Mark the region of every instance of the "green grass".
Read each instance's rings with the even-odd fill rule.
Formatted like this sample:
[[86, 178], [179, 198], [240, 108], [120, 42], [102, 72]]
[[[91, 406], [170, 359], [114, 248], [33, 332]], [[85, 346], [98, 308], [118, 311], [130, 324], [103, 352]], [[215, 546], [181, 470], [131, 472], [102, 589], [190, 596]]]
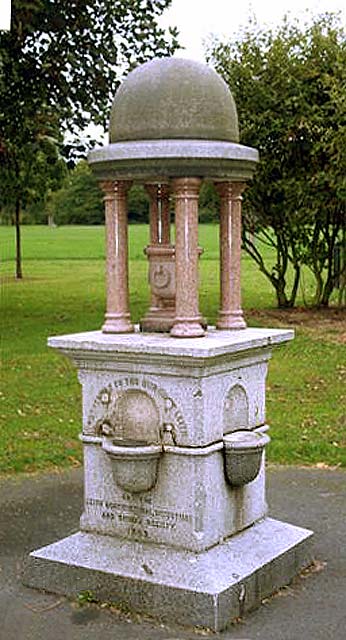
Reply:
[[[81, 449], [77, 436], [81, 430], [81, 394], [75, 370], [68, 361], [45, 346], [48, 335], [69, 333], [99, 328], [103, 319], [105, 300], [104, 273], [104, 229], [99, 227], [68, 227], [55, 229], [30, 226], [23, 228], [24, 281], [14, 280], [14, 228], [0, 227], [1, 276], [1, 351], [2, 359], [0, 401], [0, 473], [28, 472], [70, 466], [81, 462]], [[267, 403], [267, 418], [272, 427], [268, 461], [278, 463], [321, 464], [346, 466], [346, 345], [342, 338], [341, 313], [336, 324], [325, 314], [326, 324], [324, 328], [308, 316], [297, 325], [296, 340], [275, 353], [269, 367]], [[249, 258], [244, 254], [242, 264], [243, 302], [249, 324], [260, 326], [295, 326], [295, 315], [274, 313], [275, 295], [268, 282]], [[205, 250], [200, 266], [201, 284], [201, 309], [211, 322], [215, 321], [218, 305], [218, 226], [202, 225], [200, 229], [200, 244]], [[130, 256], [131, 310], [133, 319], [137, 322], [148, 305], [147, 265], [143, 250], [148, 238], [148, 229], [144, 226], [130, 226]], [[313, 282], [305, 275], [305, 295], [312, 290]]]

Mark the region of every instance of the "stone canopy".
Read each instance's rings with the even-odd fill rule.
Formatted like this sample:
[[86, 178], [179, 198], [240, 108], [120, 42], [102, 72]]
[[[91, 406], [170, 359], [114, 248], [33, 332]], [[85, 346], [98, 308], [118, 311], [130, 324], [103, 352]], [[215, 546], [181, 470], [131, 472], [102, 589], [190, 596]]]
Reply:
[[[246, 325], [241, 308], [240, 282], [241, 228], [241, 195], [247, 181], [252, 177], [258, 158], [257, 150], [240, 144], [237, 111], [232, 94], [223, 79], [211, 68], [198, 62], [176, 58], [160, 58], [141, 65], [129, 74], [116, 93], [110, 114], [109, 145], [90, 152], [89, 163], [105, 194], [107, 253], [107, 307], [103, 333], [125, 333], [134, 331], [129, 312], [127, 213], [127, 193], [133, 182], [143, 183], [150, 199], [150, 239], [145, 251], [148, 258], [151, 299], [149, 311], [140, 321], [141, 330], [149, 332], [170, 332], [172, 337], [199, 337], [205, 334], [207, 322], [200, 314], [198, 296], [198, 261], [202, 251], [198, 245], [198, 204], [200, 187], [204, 178], [213, 181], [220, 196], [220, 304], [217, 329], [244, 329]], [[175, 244], [171, 243], [170, 201], [174, 202], [175, 230]]]
[[111, 110], [109, 132], [109, 145], [91, 152], [88, 160], [98, 179], [108, 179], [110, 169], [123, 179], [149, 180], [155, 178], [163, 179], [173, 176], [195, 176], [217, 179], [248, 180], [252, 175], [254, 166], [258, 160], [258, 150], [239, 144], [238, 118], [235, 102], [227, 85], [215, 71], [204, 64], [186, 59], [164, 58], [153, 60], [138, 67], [128, 75], [116, 93]]

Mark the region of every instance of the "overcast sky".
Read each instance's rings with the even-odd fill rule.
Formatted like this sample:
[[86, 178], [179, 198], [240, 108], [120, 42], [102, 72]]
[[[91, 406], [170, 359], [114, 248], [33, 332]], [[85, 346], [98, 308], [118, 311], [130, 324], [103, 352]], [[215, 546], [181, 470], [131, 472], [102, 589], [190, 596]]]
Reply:
[[185, 51], [179, 51], [176, 55], [180, 57], [186, 57], [202, 61], [204, 60], [202, 41], [212, 33], [219, 36], [230, 36], [238, 31], [241, 26], [246, 24], [250, 15], [255, 15], [259, 24], [277, 25], [286, 13], [299, 17], [304, 22], [306, 10], [310, 10], [315, 14], [341, 10], [346, 25], [346, 0], [196, 0], [173, 0], [171, 7], [165, 12], [160, 21], [161, 26], [176, 25], [180, 32], [180, 41], [185, 47]]

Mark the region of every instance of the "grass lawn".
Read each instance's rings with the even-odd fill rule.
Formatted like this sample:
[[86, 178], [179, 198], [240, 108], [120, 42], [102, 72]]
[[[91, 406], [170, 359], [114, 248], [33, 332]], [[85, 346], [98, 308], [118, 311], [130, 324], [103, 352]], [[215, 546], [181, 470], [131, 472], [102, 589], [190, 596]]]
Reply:
[[[56, 228], [23, 226], [23, 262], [24, 280], [14, 280], [14, 228], [0, 227], [1, 311], [0, 474], [30, 472], [81, 464], [81, 448], [77, 437], [81, 429], [81, 396], [76, 372], [67, 360], [45, 347], [48, 335], [71, 333], [99, 328], [102, 323], [105, 303], [104, 270], [104, 229], [100, 227], [66, 227]], [[249, 257], [244, 254], [242, 264], [243, 302], [248, 324], [254, 326], [296, 327], [296, 340], [275, 352], [269, 368], [267, 403], [267, 420], [272, 428], [268, 456], [270, 463], [346, 466], [346, 312], [335, 308], [324, 312], [298, 310], [287, 312], [276, 311], [274, 292]], [[218, 227], [203, 224], [200, 229], [200, 244], [205, 250], [200, 266], [201, 286], [201, 310], [211, 323], [215, 321], [218, 305]], [[147, 265], [143, 250], [148, 238], [148, 229], [144, 226], [130, 226], [130, 265], [131, 307], [133, 319], [137, 322], [148, 304]], [[304, 297], [309, 298], [313, 288], [312, 280], [305, 274]]]

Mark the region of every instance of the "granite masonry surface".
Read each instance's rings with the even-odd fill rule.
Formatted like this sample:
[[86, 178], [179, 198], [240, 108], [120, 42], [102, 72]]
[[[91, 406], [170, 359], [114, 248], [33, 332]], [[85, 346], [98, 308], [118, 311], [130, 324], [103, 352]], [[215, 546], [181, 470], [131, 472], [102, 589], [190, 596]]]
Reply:
[[[265, 420], [265, 378], [272, 349], [293, 337], [293, 331], [266, 329], [246, 329], [242, 331], [210, 331], [202, 338], [177, 340], [158, 334], [107, 335], [97, 332], [50, 338], [49, 343], [75, 362], [83, 389], [83, 433], [85, 480], [84, 510], [80, 522], [80, 533], [31, 554], [25, 577], [26, 584], [56, 592], [71, 594], [90, 589], [99, 597], [124, 602], [133, 609], [157, 613], [162, 619], [203, 626], [216, 630], [223, 629], [239, 612], [255, 607], [265, 597], [291, 580], [301, 567], [309, 564], [311, 532], [267, 518], [264, 454], [258, 477], [244, 486], [232, 487], [226, 478], [224, 436], [243, 430], [263, 435], [268, 429]], [[141, 484], [149, 467], [152, 475], [146, 491]], [[145, 453], [131, 458], [129, 449], [135, 453]], [[126, 487], [120, 470], [125, 469]]]

